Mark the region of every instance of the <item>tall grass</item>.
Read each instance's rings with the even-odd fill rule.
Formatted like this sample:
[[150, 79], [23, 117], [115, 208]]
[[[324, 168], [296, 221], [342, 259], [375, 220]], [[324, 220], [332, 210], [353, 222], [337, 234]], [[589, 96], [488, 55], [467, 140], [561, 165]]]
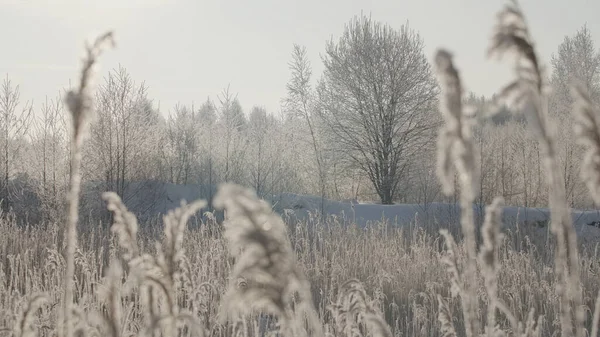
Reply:
[[[347, 282], [358, 279], [369, 297], [366, 301], [374, 312], [381, 315], [394, 336], [441, 336], [437, 296], [442, 296], [458, 336], [464, 336], [464, 322], [459, 298], [452, 298], [445, 266], [441, 259], [446, 255], [440, 238], [435, 230], [425, 231], [418, 226], [390, 229], [378, 224], [365, 230], [346, 226], [331, 218], [322, 222], [320, 228], [314, 232], [308, 231], [309, 224], [303, 222], [287, 222], [291, 246], [296, 256], [297, 266], [309, 283], [312, 302], [325, 332], [344, 337], [342, 329], [347, 322], [349, 326], [363, 326], [364, 320], [340, 317], [336, 307], [343, 302]], [[39, 337], [57, 335], [56, 319], [60, 310], [64, 263], [55, 248], [60, 243], [56, 223], [44, 228], [34, 227], [24, 228], [2, 220], [0, 227], [1, 274], [5, 275], [0, 282], [0, 326], [12, 330], [25, 310], [28, 300], [41, 293], [47, 294], [47, 301], [38, 309], [31, 311], [32, 328]], [[236, 260], [230, 256], [228, 240], [208, 222], [198, 228], [185, 231], [182, 245], [187, 261], [176, 290], [180, 314], [193, 315], [198, 329], [208, 336], [231, 336], [234, 331], [247, 331], [247, 335], [257, 335], [259, 331], [277, 329], [277, 320], [266, 311], [256, 310], [248, 314], [243, 322], [239, 317], [223, 320], [223, 303], [230, 286], [245, 287], [248, 283], [231, 277]], [[109, 327], [99, 321], [99, 317], [111, 318], [109, 308], [116, 303], [121, 304], [119, 326], [123, 336], [139, 335], [144, 333], [151, 318], [144, 289], [151, 285], [140, 286], [134, 271], [122, 260], [123, 278], [119, 280], [118, 292], [122, 297], [120, 302], [109, 303], [110, 289], [116, 289], [111, 281], [109, 263], [103, 265], [105, 241], [109, 241], [111, 260], [121, 259], [125, 249], [119, 244], [119, 238], [99, 228], [79, 235], [80, 248], [76, 254], [74, 298], [77, 306], [88, 315], [87, 330], [101, 329], [102, 335], [108, 335]], [[553, 335], [560, 332], [560, 298], [552, 291], [558, 284], [553, 268], [553, 243], [546, 247], [544, 237], [536, 244], [525, 227], [518, 232], [507, 231], [497, 250], [497, 297], [519, 322], [527, 322], [531, 310], [544, 317], [539, 326], [541, 336]], [[599, 256], [593, 246], [581, 248], [583, 302], [591, 311], [600, 286], [597, 281], [600, 274]], [[165, 234], [149, 228], [151, 224], [141, 224], [135, 241], [140, 253], [155, 257], [158, 250], [154, 242], [161, 242]], [[489, 304], [484, 275], [477, 274], [478, 309], [476, 315], [481, 322], [486, 322]], [[455, 253], [458, 266], [466, 261], [465, 246], [458, 242]], [[497, 317], [497, 325], [510, 330], [510, 324], [501, 312]], [[164, 316], [163, 307], [155, 313]], [[302, 328], [310, 329], [307, 321]], [[585, 324], [591, 330], [591, 320]], [[159, 304], [166, 300], [160, 295]], [[190, 271], [184, 279], [184, 270]]]
[[[525, 111], [542, 147], [548, 178], [551, 213], [551, 240], [532, 238], [525, 228], [501, 232], [503, 199], [497, 198], [487, 209], [479, 248], [472, 206], [477, 190], [477, 151], [471, 137], [472, 119], [462, 105], [462, 83], [449, 51], [439, 50], [434, 59], [442, 90], [440, 109], [446, 123], [440, 131], [438, 175], [446, 193], [452, 192], [454, 175], [458, 174], [461, 199], [460, 242], [454, 238], [452, 224], [442, 224], [441, 234], [418, 227], [391, 227], [381, 223], [364, 229], [339, 223], [335, 218], [319, 218], [318, 226], [305, 222], [285, 221], [251, 191], [234, 185], [222, 185], [213, 203], [228, 215], [223, 225], [210, 221], [190, 231], [186, 223], [207, 205], [203, 200], [183, 204], [163, 217], [162, 231], [156, 232], [152, 226], [142, 226], [114, 192], [102, 195], [114, 217], [110, 234], [96, 228], [88, 232], [77, 232], [80, 151], [92, 113], [91, 72], [104, 43], [113, 39], [111, 33], [103, 36], [87, 49], [79, 88], [65, 97], [73, 118], [71, 173], [67, 227], [57, 223], [34, 227], [19, 227], [10, 216], [0, 221], [0, 333], [10, 333], [14, 336], [101, 336], [120, 337], [143, 336], [255, 336], [273, 334], [292, 336], [576, 336], [598, 335], [600, 312], [600, 268], [596, 247], [578, 245], [557, 164], [554, 133], [545, 105], [546, 86], [541, 65], [523, 15], [515, 1], [500, 12], [490, 48], [490, 54], [516, 53], [516, 80], [503, 89], [500, 99]], [[594, 109], [583, 86], [574, 86], [576, 135], [589, 152], [581, 171], [594, 200], [599, 201], [600, 113]], [[66, 230], [65, 255], [61, 233]], [[110, 242], [106, 263], [105, 241]]]
[[74, 273], [74, 264], [77, 241], [77, 227], [81, 179], [80, 174], [83, 141], [87, 134], [87, 129], [92, 117], [94, 104], [93, 99], [94, 94], [93, 77], [97, 59], [101, 54], [106, 43], [113, 43], [112, 33], [110, 32], [97, 38], [91, 46], [87, 46], [80, 78], [79, 87], [75, 90], [69, 91], [65, 98], [66, 104], [72, 117], [71, 144], [70, 185], [67, 197], [68, 203], [66, 258], [66, 264], [64, 284], [63, 320], [59, 326], [65, 326], [64, 336], [73, 337], [72, 324], [72, 312]]

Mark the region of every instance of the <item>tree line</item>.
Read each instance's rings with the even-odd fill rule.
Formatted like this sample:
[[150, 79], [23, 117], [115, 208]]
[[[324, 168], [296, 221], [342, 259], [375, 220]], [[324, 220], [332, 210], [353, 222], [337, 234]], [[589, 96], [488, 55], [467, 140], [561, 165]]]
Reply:
[[[253, 188], [260, 196], [268, 199], [283, 192], [318, 195], [322, 198], [376, 200], [386, 205], [398, 202], [428, 205], [433, 202], [455, 202], [452, 197], [443, 197], [436, 176], [435, 147], [440, 120], [438, 110], [438, 86], [418, 32], [404, 24], [400, 30], [362, 15], [349, 20], [339, 38], [328, 41], [322, 59], [325, 70], [314, 80], [305, 47], [293, 45], [289, 66], [290, 74], [281, 111], [269, 111], [258, 105], [246, 110], [229, 86], [215, 97], [207, 97], [199, 106], [179, 104], [163, 115], [149, 95], [147, 84], [134, 81], [123, 65], [111, 70], [96, 91], [96, 113], [84, 151], [82, 170], [84, 193], [95, 196], [104, 191], [115, 191], [124, 201], [157, 198], [156, 185], [166, 183], [198, 186], [211, 201], [214, 186], [222, 182], [233, 182]], [[0, 89], [0, 193], [3, 209], [31, 214], [43, 219], [61, 216], [69, 178], [69, 141], [70, 125], [61, 93], [37, 107], [21, 100], [19, 87], [6, 76]], [[527, 119], [504, 106], [496, 107], [494, 97], [485, 98], [470, 92], [463, 100], [473, 111], [481, 172], [478, 203], [489, 204], [495, 195], [502, 195], [507, 204], [535, 207], [547, 205], [547, 192], [537, 143]], [[568, 199], [572, 207], [588, 208], [594, 206], [586, 193], [578, 172], [583, 152], [573, 138], [569, 84], [575, 79], [583, 82], [598, 105], [600, 101], [600, 52], [595, 48], [589, 28], [584, 26], [571, 36], [566, 36], [550, 60], [549, 77], [552, 89], [548, 103], [550, 116], [558, 122], [560, 161]]]

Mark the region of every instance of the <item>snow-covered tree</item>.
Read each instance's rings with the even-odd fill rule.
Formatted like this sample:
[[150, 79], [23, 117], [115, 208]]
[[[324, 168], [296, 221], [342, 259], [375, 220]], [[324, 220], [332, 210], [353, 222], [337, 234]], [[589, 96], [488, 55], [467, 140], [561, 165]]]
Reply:
[[10, 207], [12, 196], [12, 192], [9, 184], [12, 176], [15, 157], [24, 144], [23, 139], [29, 130], [33, 115], [33, 108], [30, 103], [26, 103], [21, 107], [20, 89], [19, 85], [13, 86], [12, 82], [7, 75], [0, 89], [0, 143], [2, 147], [1, 155], [3, 172], [2, 178], [0, 184], [0, 199], [2, 199], [2, 208], [7, 211]]
[[370, 179], [383, 204], [392, 204], [397, 196], [399, 183], [405, 179], [409, 163], [430, 140], [435, 131], [435, 116], [433, 109], [437, 92], [437, 85], [423, 48], [423, 42], [418, 33], [404, 25], [399, 31], [362, 15], [350, 21], [339, 40], [328, 42], [323, 60], [325, 69], [320, 88], [320, 111], [331, 133], [332, 138], [339, 146], [339, 150], [352, 160]]
[[158, 114], [153, 108], [151, 102], [147, 96], [147, 86], [143, 83], [137, 85], [124, 67], [120, 66], [110, 72], [104, 82], [98, 89], [96, 103], [96, 119], [91, 126], [91, 138], [88, 143], [86, 169], [88, 179], [95, 181], [103, 181], [105, 190], [117, 192], [125, 202], [138, 192], [129, 190], [129, 185], [135, 180], [143, 182], [151, 176], [152, 172], [148, 169], [153, 161], [151, 154], [156, 151], [156, 147], [160, 145], [155, 130], [160, 121]]
[[327, 170], [324, 155], [324, 151], [315, 111], [316, 105], [314, 101], [314, 94], [310, 83], [312, 72], [311, 67], [306, 54], [306, 49], [299, 45], [295, 44], [293, 49], [292, 60], [289, 64], [291, 73], [291, 77], [287, 85], [287, 96], [284, 100], [285, 108], [289, 116], [293, 116], [295, 121], [301, 125], [302, 129], [306, 131], [308, 137], [303, 137], [298, 135], [300, 139], [307, 138], [306, 140], [312, 153], [310, 162], [313, 163], [310, 172], [316, 172], [317, 184], [321, 198], [321, 214], [324, 215], [324, 200], [327, 195]]
[[219, 97], [220, 105], [220, 115], [218, 120], [219, 128], [223, 139], [218, 143], [222, 146], [221, 154], [223, 165], [222, 171], [223, 181], [228, 182], [243, 183], [244, 177], [243, 166], [245, 150], [248, 145], [243, 133], [247, 123], [239, 100], [233, 96], [228, 87], [224, 89]]

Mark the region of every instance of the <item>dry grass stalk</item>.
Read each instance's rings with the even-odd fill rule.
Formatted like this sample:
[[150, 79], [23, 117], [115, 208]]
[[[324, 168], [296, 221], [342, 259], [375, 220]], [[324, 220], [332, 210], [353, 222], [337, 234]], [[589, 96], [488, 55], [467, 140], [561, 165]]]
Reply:
[[473, 119], [465, 113], [462, 104], [462, 87], [459, 74], [452, 61], [452, 55], [444, 50], [439, 50], [435, 56], [435, 64], [441, 88], [440, 110], [444, 119], [445, 123], [440, 132], [438, 143], [438, 175], [444, 187], [444, 192], [448, 195], [453, 192], [453, 186], [454, 166], [459, 176], [461, 208], [461, 226], [467, 251], [467, 263], [464, 275], [465, 279], [460, 286], [460, 292], [467, 337], [477, 336], [479, 332], [479, 322], [477, 316], [478, 299], [476, 291], [477, 277], [476, 279], [477, 262], [476, 235], [475, 230], [473, 204], [477, 191], [477, 184], [473, 183], [478, 177], [476, 151], [471, 132]]
[[108, 272], [107, 279], [107, 289], [103, 292], [102, 297], [105, 297], [108, 304], [106, 311], [105, 316], [102, 315], [104, 326], [108, 327], [108, 333], [110, 337], [122, 337], [123, 335], [124, 325], [122, 321], [121, 288], [123, 273], [120, 262], [118, 261], [111, 261]]
[[[283, 328], [292, 335], [323, 336], [322, 326], [313, 306], [310, 285], [298, 267], [295, 256], [288, 238], [285, 225], [280, 217], [274, 213], [266, 202], [258, 199], [254, 192], [236, 185], [223, 184], [214, 200], [214, 206], [227, 212], [224, 235], [228, 241], [230, 254], [236, 259], [227, 291], [223, 300], [222, 321], [243, 314], [248, 314], [252, 310], [263, 310], [278, 317]], [[299, 325], [307, 319], [310, 331], [306, 331]], [[239, 280], [243, 280], [244, 286], [238, 286]]]
[[498, 249], [502, 240], [502, 235], [500, 231], [502, 224], [502, 208], [505, 201], [500, 197], [496, 197], [490, 206], [486, 207], [486, 212], [484, 224], [482, 230], [483, 244], [479, 254], [482, 272], [485, 280], [485, 284], [489, 300], [487, 318], [487, 328], [488, 332], [496, 330], [496, 311], [498, 299], [497, 296], [497, 274], [499, 267], [497, 259]]
[[441, 261], [446, 267], [446, 271], [450, 278], [451, 286], [450, 290], [452, 297], [459, 296], [464, 293], [464, 288], [463, 281], [461, 273], [459, 269], [459, 260], [457, 254], [457, 246], [453, 236], [445, 229], [441, 229], [440, 234], [444, 237], [444, 241], [446, 248], [446, 253], [441, 257]]
[[572, 88], [572, 93], [575, 104], [573, 111], [575, 121], [574, 130], [576, 137], [578, 143], [587, 149], [585, 153], [581, 167], [581, 178], [586, 184], [592, 198], [597, 205], [600, 205], [600, 112], [593, 104], [588, 91], [582, 84], [576, 83]]
[[590, 336], [598, 336], [599, 332], [600, 320], [600, 290], [595, 301], [594, 312], [592, 320], [592, 327]]
[[[578, 143], [587, 149], [584, 156], [581, 171], [581, 177], [586, 184], [592, 198], [596, 205], [600, 205], [600, 110], [594, 105], [588, 91], [582, 83], [577, 82], [572, 85], [572, 94], [574, 101], [574, 105], [573, 114], [575, 119], [574, 130], [576, 137]], [[599, 291], [594, 308], [592, 322], [591, 336], [598, 336], [600, 321], [600, 293]]]
[[437, 296], [438, 302], [438, 319], [441, 324], [441, 329], [442, 337], [457, 337], [456, 332], [452, 320], [452, 316], [449, 308], [445, 300], [438, 294]]
[[93, 87], [92, 83], [97, 59], [101, 54], [106, 44], [114, 44], [112, 31], [97, 38], [92, 46], [87, 46], [80, 79], [79, 88], [75, 91], [69, 91], [65, 98], [67, 106], [72, 117], [72, 124], [70, 188], [67, 198], [68, 202], [66, 263], [64, 293], [63, 321], [60, 325], [65, 325], [64, 337], [73, 337], [73, 331], [71, 325], [71, 311], [73, 303], [73, 290], [75, 262], [75, 253], [77, 242], [77, 231], [80, 185], [81, 181], [80, 172], [83, 140], [87, 133], [88, 124], [93, 113]]
[[[113, 211], [114, 221], [111, 230], [119, 236], [119, 244], [123, 251], [122, 259], [128, 263], [132, 271], [137, 277], [147, 312], [146, 333], [153, 334], [155, 330], [162, 329], [167, 336], [176, 336], [178, 324], [185, 323], [192, 331], [197, 331], [198, 324], [193, 315], [179, 308], [177, 289], [177, 282], [181, 277], [181, 272], [186, 270], [185, 252], [183, 248], [183, 239], [189, 218], [206, 206], [206, 201], [199, 200], [189, 204], [182, 202], [180, 207], [170, 211], [162, 218], [165, 226], [163, 244], [156, 244], [157, 255], [154, 257], [148, 254], [141, 254], [136, 242], [137, 224], [137, 219], [122, 202], [119, 196], [112, 192], [106, 192], [102, 197], [107, 201], [109, 210]], [[160, 307], [158, 303], [160, 297], [166, 302]]]
[[[506, 86], [499, 97], [503, 101], [521, 108], [526, 108], [526, 115], [537, 133], [545, 165], [550, 189], [551, 229], [557, 240], [557, 247], [555, 263], [555, 271], [560, 280], [559, 285], [556, 290], [561, 297], [561, 324], [563, 336], [572, 336], [583, 337], [585, 333], [584, 325], [585, 317], [580, 286], [579, 263], [577, 248], [577, 239], [567, 202], [564, 183], [560, 174], [555, 142], [555, 137], [549, 121], [545, 102], [546, 88], [542, 68], [538, 57], [523, 14], [516, 1], [512, 1], [512, 5], [508, 5], [499, 13], [497, 23], [489, 52], [490, 57], [495, 54], [501, 56], [511, 52], [518, 58], [515, 68], [517, 77], [515, 81]], [[575, 325], [573, 330], [572, 313], [575, 313]]]
[[111, 232], [117, 236], [119, 245], [121, 249], [120, 256], [128, 265], [140, 257], [140, 253], [137, 242], [138, 223], [135, 215], [128, 210], [122, 202], [121, 198], [115, 192], [105, 192], [102, 197], [107, 203], [107, 209], [113, 213], [113, 223], [111, 227]]
[[35, 330], [33, 326], [33, 322], [34, 316], [36, 312], [48, 299], [45, 295], [38, 295], [33, 297], [27, 302], [27, 306], [24, 311], [21, 318], [15, 326], [14, 329], [14, 333], [15, 337], [35, 337]]
[[337, 328], [337, 332], [349, 336], [364, 336], [368, 334], [375, 337], [391, 337], [392, 333], [384, 318], [367, 294], [361, 282], [355, 279], [351, 279], [340, 286], [340, 290], [337, 298], [337, 302], [330, 306], [330, 310], [336, 323]]
[[163, 275], [162, 281], [163, 287], [169, 292], [166, 294], [169, 301], [169, 314], [176, 317], [178, 313], [178, 305], [176, 299], [176, 281], [179, 277], [182, 266], [185, 261], [184, 257], [185, 253], [183, 246], [183, 236], [187, 227], [187, 223], [190, 217], [195, 214], [207, 205], [206, 201], [202, 200], [198, 200], [190, 204], [182, 203], [180, 207], [169, 212], [163, 219], [165, 226], [164, 234], [165, 234], [162, 246], [157, 246], [157, 256], [156, 263]]

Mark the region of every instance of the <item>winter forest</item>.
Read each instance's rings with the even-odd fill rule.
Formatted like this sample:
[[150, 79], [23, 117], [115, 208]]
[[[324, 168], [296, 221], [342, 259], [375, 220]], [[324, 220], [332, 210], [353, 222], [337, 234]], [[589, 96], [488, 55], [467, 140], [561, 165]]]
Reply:
[[22, 84], [5, 73], [0, 90], [0, 337], [181, 337], [278, 336], [319, 337], [474, 336], [575, 337], [600, 336], [600, 210], [600, 52], [592, 23], [582, 22], [578, 29], [565, 35], [549, 56], [540, 53], [525, 13], [516, 0], [497, 8], [485, 56], [510, 65], [511, 79], [492, 96], [481, 95], [465, 81], [461, 71], [471, 65], [457, 63], [451, 46], [439, 46], [431, 56], [425, 48], [428, 43], [410, 24], [396, 25], [363, 13], [347, 19], [322, 47], [318, 66], [305, 46], [290, 40], [285, 90], [278, 109], [240, 99], [233, 81], [216, 95], [198, 92], [196, 99], [165, 107], [142, 78], [133, 78], [126, 64], [98, 72], [106, 54], [119, 47], [119, 32], [108, 31], [85, 43], [76, 81], [38, 103], [22, 94]]

